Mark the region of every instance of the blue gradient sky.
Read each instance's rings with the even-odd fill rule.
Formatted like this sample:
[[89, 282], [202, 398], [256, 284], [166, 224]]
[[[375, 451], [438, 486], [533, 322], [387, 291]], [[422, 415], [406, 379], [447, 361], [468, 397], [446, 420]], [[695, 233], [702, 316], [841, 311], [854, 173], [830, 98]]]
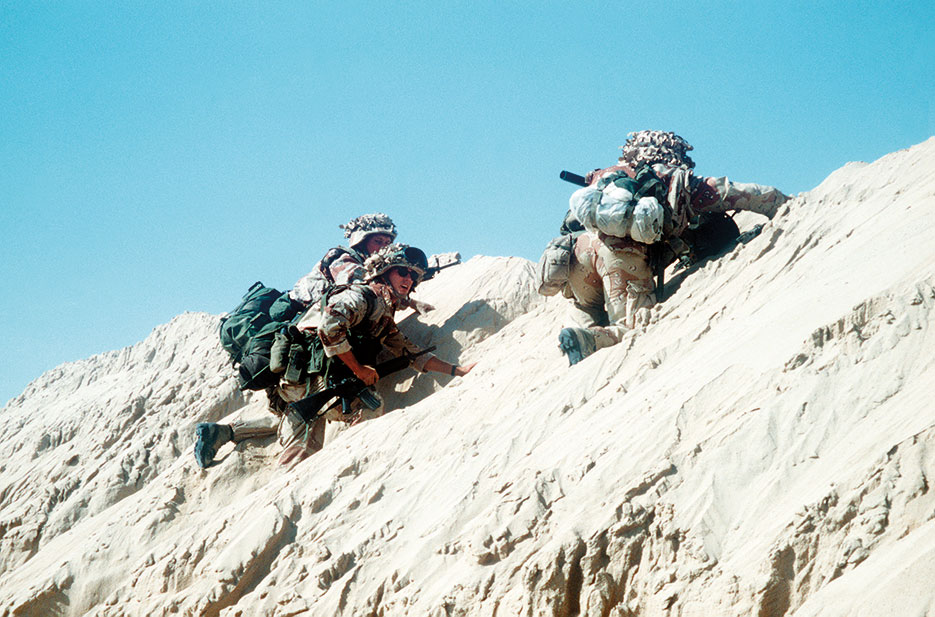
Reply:
[[185, 311], [223, 312], [233, 306], [253, 280], [288, 289], [328, 248], [344, 240], [337, 225], [359, 214], [383, 210], [396, 220], [403, 240], [430, 252], [522, 256], [533, 260], [557, 230], [573, 187], [557, 179], [561, 168], [580, 172], [613, 163], [628, 132], [648, 128], [674, 130], [693, 144], [698, 173], [771, 184], [791, 193], [808, 190], [849, 160], [869, 161], [935, 135], [935, 2], [579, 3], [542, 2], [170, 2], [0, 2], [0, 341], [0, 405], [20, 392], [30, 380], [60, 363], [139, 342], [156, 326]]

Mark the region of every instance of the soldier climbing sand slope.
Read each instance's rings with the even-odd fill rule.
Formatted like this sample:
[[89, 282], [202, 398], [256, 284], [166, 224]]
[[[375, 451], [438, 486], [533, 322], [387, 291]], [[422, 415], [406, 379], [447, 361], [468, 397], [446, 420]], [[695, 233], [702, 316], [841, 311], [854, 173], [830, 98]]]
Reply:
[[[461, 366], [445, 362], [433, 355], [423, 353], [400, 332], [395, 323], [395, 312], [409, 300], [409, 295], [422, 279], [429, 265], [422, 250], [402, 244], [392, 244], [371, 255], [365, 262], [366, 273], [364, 282], [334, 288], [320, 305], [313, 306], [296, 326], [299, 331], [312, 337], [319, 355], [313, 352], [318, 371], [310, 375], [308, 382], [284, 387], [284, 398], [297, 402], [285, 417], [289, 430], [287, 447], [279, 462], [286, 464], [303, 459], [323, 447], [325, 420], [347, 420], [359, 418], [366, 407], [375, 415], [382, 413], [383, 403], [378, 394], [369, 388], [382, 376], [374, 366], [379, 355], [388, 354], [394, 357], [408, 357], [413, 367], [422, 372], [431, 371], [456, 376], [466, 376], [475, 365]], [[349, 378], [356, 379], [360, 385], [353, 400], [338, 397], [321, 406], [325, 411], [303, 408], [298, 398], [309, 399], [340, 381], [345, 381]]]
[[[390, 217], [382, 213], [372, 213], [359, 216], [340, 226], [349, 245], [330, 248], [309, 273], [301, 278], [280, 302], [290, 306], [274, 321], [287, 320], [316, 303], [333, 286], [363, 281], [366, 275], [364, 263], [367, 257], [393, 242], [397, 235], [397, 228]], [[271, 415], [247, 420], [238, 420], [230, 424], [201, 423], [196, 426], [195, 458], [200, 467], [205, 467], [211, 463], [219, 447], [230, 441], [238, 442], [248, 439], [269, 437], [276, 434], [285, 405], [278, 390], [278, 383], [272, 383], [266, 389]], [[256, 353], [245, 357], [235, 356], [233, 361], [241, 365], [241, 374], [248, 370], [252, 373], [259, 373], [269, 365], [269, 353]], [[423, 314], [432, 309], [431, 305], [409, 298], [407, 305]], [[253, 385], [240, 381], [243, 389], [258, 389]], [[446, 262], [456, 262], [460, 260], [449, 257]]]
[[[306, 309], [319, 300], [328, 289], [336, 284], [348, 284], [355, 281], [362, 281], [365, 275], [364, 261], [371, 254], [393, 242], [397, 235], [396, 226], [390, 217], [382, 213], [373, 213], [359, 216], [340, 226], [349, 246], [338, 246], [328, 250], [307, 275], [300, 278], [288, 293], [288, 298], [297, 309], [290, 314]], [[211, 463], [219, 447], [230, 441], [238, 442], [248, 439], [269, 437], [276, 434], [285, 403], [278, 394], [276, 383], [266, 388], [271, 415], [254, 419], [236, 421], [230, 424], [200, 423], [196, 426], [195, 458], [200, 467], [205, 467]], [[268, 364], [268, 357], [256, 355], [252, 358], [234, 357], [235, 363], [258, 361]]]
[[754, 184], [733, 182], [724, 177], [700, 177], [693, 174], [694, 163], [687, 153], [693, 147], [672, 132], [642, 131], [629, 135], [617, 165], [592, 171], [579, 183], [586, 185], [571, 196], [569, 212], [562, 226], [564, 237], [553, 240], [540, 263], [540, 292], [547, 296], [561, 292], [574, 302], [573, 317], [578, 326], [564, 328], [559, 335], [559, 346], [572, 365], [598, 350], [618, 343], [626, 332], [648, 323], [651, 308], [657, 300], [653, 274], [671, 258], [686, 255], [690, 248], [683, 239], [705, 214], [742, 210], [754, 212], [772, 218], [788, 197], [775, 188]]
[[[366, 386], [372, 385], [372, 365], [377, 353], [412, 354], [416, 368], [464, 376], [469, 369], [443, 363], [433, 356], [415, 355], [416, 349], [395, 329], [394, 312], [404, 306], [412, 306], [411, 292], [426, 276], [459, 261], [457, 254], [433, 256], [433, 266], [429, 267], [424, 253], [418, 249], [395, 244], [377, 249], [350, 279], [350, 284], [331, 284], [320, 287], [322, 294], [298, 320], [269, 323], [249, 340], [251, 344], [270, 333], [268, 345], [254, 345], [258, 352], [240, 361], [240, 384], [246, 389], [266, 389], [272, 415], [247, 421], [240, 420], [230, 424], [200, 423], [196, 428], [195, 458], [201, 468], [210, 465], [219, 448], [227, 442], [279, 434], [283, 447], [298, 444], [283, 459], [284, 463], [300, 460], [321, 447], [324, 433], [324, 420], [316, 424], [317, 413], [307, 419], [290, 412], [289, 403], [305, 399], [350, 378]], [[350, 423], [360, 418], [363, 407], [358, 399], [363, 398], [370, 417], [382, 413], [382, 403], [374, 392], [359, 387], [352, 395], [342, 394], [343, 401], [327, 400], [326, 412], [339, 402], [344, 403], [342, 413], [328, 413], [327, 420], [340, 419]], [[324, 343], [328, 335], [319, 336], [319, 332], [339, 338], [337, 345], [351, 345], [353, 349], [339, 355], [339, 362], [331, 362], [333, 346]], [[342, 338], [340, 321], [335, 315], [349, 317]], [[377, 318], [380, 323], [367, 331], [366, 324]], [[352, 300], [365, 299], [364, 312]], [[405, 368], [410, 362], [404, 361], [393, 370]], [[358, 355], [363, 358], [363, 364], [353, 364]], [[345, 276], [352, 268], [346, 267], [339, 275]], [[359, 381], [358, 371], [368, 378]], [[324, 329], [315, 325], [320, 321], [324, 323]]]

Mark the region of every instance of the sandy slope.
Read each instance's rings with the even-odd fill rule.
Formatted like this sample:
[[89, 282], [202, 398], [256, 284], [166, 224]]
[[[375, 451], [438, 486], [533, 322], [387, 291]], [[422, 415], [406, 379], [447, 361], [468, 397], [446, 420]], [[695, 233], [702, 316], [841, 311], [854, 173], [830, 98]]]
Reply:
[[788, 204], [756, 240], [687, 273], [669, 273], [670, 295], [648, 328], [568, 369], [554, 339], [564, 320], [564, 302], [534, 295], [530, 263], [514, 258], [476, 258], [423, 285], [418, 296], [438, 306], [429, 318], [406, 317], [403, 326], [419, 343], [439, 345], [441, 357], [481, 362], [467, 379], [409, 375], [383, 386], [394, 413], [334, 434], [326, 449], [290, 471], [275, 468], [276, 445], [256, 442], [222, 448], [218, 464], [202, 472], [189, 454], [195, 421], [264, 413], [261, 399], [238, 394], [214, 332], [216, 316], [183, 314], [131, 348], [60, 367], [44, 375], [0, 412], [0, 431], [6, 456], [0, 467], [0, 615], [612, 615], [934, 615], [935, 502], [927, 480], [935, 474], [935, 359], [935, 244], [926, 234], [935, 227], [935, 138], [870, 164], [849, 164]]

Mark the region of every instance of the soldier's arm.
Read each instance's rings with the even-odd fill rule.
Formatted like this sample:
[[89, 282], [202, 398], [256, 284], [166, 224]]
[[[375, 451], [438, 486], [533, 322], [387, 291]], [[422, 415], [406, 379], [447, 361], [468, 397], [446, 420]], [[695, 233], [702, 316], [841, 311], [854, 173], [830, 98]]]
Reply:
[[330, 357], [338, 356], [343, 353], [351, 351], [351, 346], [347, 339], [348, 330], [362, 322], [367, 312], [367, 301], [363, 294], [351, 288], [331, 296], [323, 310], [318, 327], [318, 335], [322, 342], [325, 354]]
[[379, 375], [375, 369], [368, 365], [360, 364], [351, 350], [336, 355], [353, 373], [356, 377], [369, 386], [374, 384], [379, 379]]
[[698, 212], [750, 211], [772, 218], [780, 206], [790, 198], [774, 187], [750, 183], [733, 182], [726, 177], [702, 177], [692, 184], [691, 201], [692, 208]]
[[[476, 363], [465, 366], [460, 366], [443, 361], [433, 354], [425, 354], [413, 358], [412, 367], [421, 372], [431, 371], [454, 376], [465, 376], [472, 370]], [[384, 339], [384, 346], [398, 357], [407, 351], [414, 353], [420, 349], [410, 341], [394, 325], [390, 332]]]
[[330, 297], [324, 311], [318, 331], [326, 356], [339, 358], [357, 378], [369, 386], [375, 383], [379, 377], [375, 369], [371, 366], [359, 363], [347, 339], [348, 330], [357, 325], [365, 318], [368, 308], [367, 300], [361, 293], [351, 288]]

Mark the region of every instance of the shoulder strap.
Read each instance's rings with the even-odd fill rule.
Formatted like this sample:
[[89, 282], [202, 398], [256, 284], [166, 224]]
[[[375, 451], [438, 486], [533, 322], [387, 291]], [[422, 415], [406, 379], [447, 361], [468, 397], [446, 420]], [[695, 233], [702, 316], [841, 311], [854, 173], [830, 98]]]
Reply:
[[638, 188], [634, 195], [637, 199], [648, 195], [655, 196], [658, 200], [665, 195], [666, 190], [666, 186], [655, 173], [651, 166], [647, 164], [641, 164], [637, 169], [633, 179], [638, 184]]
[[352, 255], [356, 253], [353, 250], [342, 246], [332, 248], [328, 251], [319, 263], [319, 267], [321, 272], [328, 282], [333, 285], [335, 282], [331, 274], [330, 269], [331, 265], [339, 258], [343, 255]]
[[320, 309], [322, 313], [324, 312], [327, 302], [331, 295], [335, 293], [339, 293], [347, 289], [349, 289], [350, 285], [343, 284], [341, 285], [333, 285], [333, 284], [327, 288], [322, 295], [320, 301]]
[[375, 293], [368, 285], [364, 285], [363, 288], [363, 294], [367, 302], [367, 308], [366, 317], [369, 319], [373, 314], [375, 307], [376, 297]]
[[[367, 303], [366, 318], [370, 318], [375, 310], [376, 294], [368, 285], [361, 285], [362, 293]], [[342, 292], [351, 288], [350, 284], [343, 284], [339, 285], [334, 285], [328, 288], [322, 296], [320, 303], [320, 310], [324, 312], [328, 299], [334, 294]]]

